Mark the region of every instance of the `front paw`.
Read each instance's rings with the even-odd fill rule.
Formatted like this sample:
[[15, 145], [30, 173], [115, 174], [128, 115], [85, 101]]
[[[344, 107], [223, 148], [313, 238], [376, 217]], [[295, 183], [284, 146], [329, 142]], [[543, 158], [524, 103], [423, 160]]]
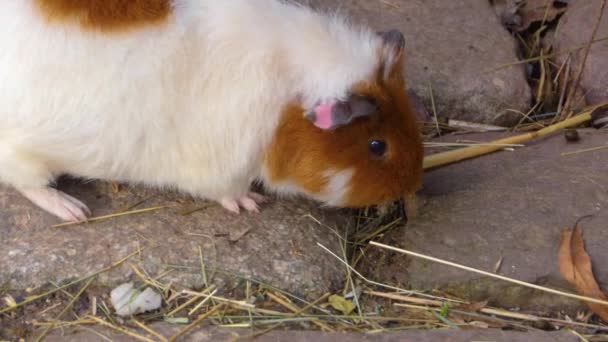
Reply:
[[237, 198], [225, 198], [220, 200], [219, 202], [225, 209], [236, 214], [240, 214], [240, 209], [242, 208], [249, 212], [260, 213], [259, 205], [267, 201], [264, 196], [254, 192], [249, 192], [248, 194], [241, 196]]

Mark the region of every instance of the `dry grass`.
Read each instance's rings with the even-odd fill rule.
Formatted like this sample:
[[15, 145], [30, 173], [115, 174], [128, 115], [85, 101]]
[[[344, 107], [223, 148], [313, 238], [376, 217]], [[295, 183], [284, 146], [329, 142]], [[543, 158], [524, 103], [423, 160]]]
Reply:
[[522, 286], [550, 293], [561, 296], [608, 306], [608, 301], [583, 296], [558, 290], [526, 282], [485, 271], [448, 261], [439, 259], [434, 257], [398, 248], [373, 241], [369, 244], [403, 254], [405, 254], [445, 265], [471, 272], [477, 273], [489, 277], [516, 284]]
[[[306, 300], [254, 279], [237, 276], [241, 284], [232, 290], [221, 289], [213, 275], [222, 271], [204, 263], [201, 250], [196, 257], [200, 259], [201, 288], [195, 290], [180, 287], [163, 279], [170, 273], [180, 272], [178, 268], [169, 268], [152, 275], [131, 259], [146, 252], [139, 249], [102, 269], [82, 278], [23, 299], [15, 300], [7, 290], [0, 293], [7, 304], [0, 309], [0, 325], [14, 326], [16, 333], [34, 333], [40, 341], [47, 335], [75, 327], [98, 334], [104, 334], [98, 329], [103, 328], [139, 341], [175, 341], [207, 324], [228, 329], [237, 329], [246, 338], [258, 336], [276, 329], [313, 329], [327, 331], [347, 331], [365, 333], [375, 333], [414, 329], [450, 328], [455, 329], [476, 329], [492, 327], [509, 327], [520, 330], [535, 330], [540, 321], [556, 329], [569, 328], [585, 337], [594, 332], [607, 330], [605, 326], [591, 323], [584, 317], [569, 319], [558, 315], [549, 317], [513, 312], [485, 305], [472, 309], [477, 303], [469, 303], [463, 299], [440, 294], [401, 288], [397, 285], [381, 283], [368, 278], [357, 269], [357, 265], [385, 234], [403, 222], [402, 217], [391, 210], [386, 211], [366, 209], [357, 214], [357, 228], [351, 232], [335, 229], [309, 215], [322, 229], [330, 229], [341, 242], [340, 249], [333, 251], [319, 243], [323, 250], [337, 259], [344, 266], [345, 284], [343, 289], [323, 294], [312, 300]], [[133, 272], [135, 281], [139, 288], [150, 286], [163, 296], [163, 306], [159, 310], [125, 318], [116, 315], [108, 300], [109, 289], [91, 294], [88, 290], [96, 277], [121, 265], [128, 265]], [[354, 311], [345, 313], [334, 307], [330, 298], [336, 296], [353, 304]], [[155, 330], [154, 322], [163, 322], [175, 327], [173, 333], [167, 335]]]
[[[535, 30], [515, 34], [522, 48], [523, 60], [503, 65], [485, 72], [491, 72], [515, 65], [528, 64], [537, 71], [529, 80], [533, 88], [535, 102], [527, 113], [520, 113], [521, 119], [511, 132], [527, 131], [527, 133], [487, 142], [473, 143], [468, 146], [454, 150], [460, 143], [425, 143], [426, 146], [436, 149], [437, 147], [450, 148], [447, 152], [433, 154], [425, 158], [424, 169], [431, 169], [512, 147], [520, 148], [523, 143], [557, 132], [565, 128], [582, 126], [592, 120], [592, 114], [598, 110], [604, 110], [608, 103], [585, 107], [584, 93], [580, 86], [582, 73], [585, 67], [591, 46], [599, 42], [605, 41], [608, 37], [596, 37], [607, 0], [603, 0], [595, 18], [590, 19], [593, 29], [587, 43], [562, 51], [554, 52], [552, 47], [542, 37], [556, 24], [547, 22], [549, 5], [547, 6], [544, 17]], [[435, 111], [435, 101], [432, 97], [433, 117], [432, 122], [422, 123], [423, 131], [427, 137], [439, 136], [443, 133], [464, 134], [474, 132], [487, 132], [498, 131], [497, 127], [487, 126], [466, 122], [460, 125], [450, 125], [449, 120], [441, 122]], [[563, 155], [575, 154], [604, 149], [604, 145], [592, 149], [568, 153]], [[582, 54], [580, 63], [572, 64], [573, 54]], [[567, 55], [563, 63], [556, 64], [555, 57]]]
[[[35, 309], [34, 318], [26, 329], [37, 329], [37, 340], [41, 340], [50, 333], [76, 327], [90, 329], [103, 327], [140, 341], [175, 341], [197, 329], [203, 324], [238, 330], [242, 336], [243, 328], [252, 329], [242, 337], [254, 337], [278, 329], [314, 329], [326, 331], [344, 331], [374, 333], [411, 329], [449, 328], [456, 329], [476, 329], [492, 327], [509, 327], [520, 330], [534, 330], [540, 321], [557, 329], [568, 328], [583, 336], [600, 331], [608, 331], [606, 326], [590, 323], [585, 319], [565, 319], [558, 317], [545, 317], [505, 310], [456, 298], [400, 288], [389, 284], [379, 283], [365, 277], [352, 265], [357, 263], [364, 246], [392, 247], [368, 241], [380, 238], [387, 231], [386, 224], [377, 224], [375, 231], [368, 231], [358, 242], [343, 235], [343, 246], [348, 252], [325, 250], [344, 264], [347, 286], [341, 291], [320, 295], [316, 300], [308, 301], [252, 279], [247, 279], [238, 290], [221, 294], [213, 278], [207, 278], [205, 287], [196, 291], [177, 287], [171, 283], [164, 283], [163, 278], [169, 271], [162, 272], [153, 278], [149, 273], [130, 262], [130, 258], [145, 252], [139, 250], [99, 271], [70, 283], [28, 298], [21, 302], [2, 308], [0, 312], [0, 322], [7, 324], [24, 313], [29, 306]], [[102, 295], [94, 301], [86, 300], [87, 290], [97, 276], [125, 263], [133, 269], [138, 283], [142, 286], [150, 286], [163, 296], [163, 307], [156, 311], [125, 318], [116, 316], [107, 304], [107, 296]], [[332, 294], [356, 304], [353, 313], [346, 314], [333, 307], [329, 299]], [[164, 322], [177, 328], [172, 336], [166, 336], [154, 329], [153, 322]], [[366, 220], [375, 221], [378, 217], [362, 215], [363, 228]], [[446, 262], [422, 255], [432, 261], [454, 266]], [[481, 272], [485, 271], [466, 268], [467, 271]], [[552, 291], [556, 295], [566, 295], [559, 291]], [[390, 226], [394, 220], [386, 219]]]
[[593, 112], [605, 108], [608, 104], [601, 104], [585, 110], [569, 118], [536, 131], [530, 132], [493, 141], [489, 143], [473, 144], [467, 147], [451, 151], [429, 155], [424, 159], [424, 169], [431, 169], [467, 159], [473, 158], [500, 150], [504, 149], [506, 145], [515, 144], [519, 144], [530, 141], [534, 139], [546, 136], [562, 130], [566, 128], [575, 127], [591, 120]]

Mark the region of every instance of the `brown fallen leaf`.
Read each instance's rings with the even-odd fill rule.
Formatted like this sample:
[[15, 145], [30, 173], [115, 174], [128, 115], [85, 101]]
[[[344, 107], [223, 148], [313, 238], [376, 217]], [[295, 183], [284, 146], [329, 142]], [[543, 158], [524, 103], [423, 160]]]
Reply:
[[553, 21], [555, 18], [566, 10], [566, 6], [556, 7], [554, 0], [526, 0], [519, 9], [519, 13], [521, 16], [521, 23], [517, 30], [521, 32], [527, 30], [533, 22], [540, 22], [544, 20], [547, 22]]
[[462, 330], [485, 328], [495, 328], [497, 329], [504, 328], [508, 325], [505, 322], [492, 317], [481, 315], [475, 315], [473, 316], [466, 313], [476, 313], [483, 309], [487, 306], [488, 302], [487, 300], [484, 301], [467, 303], [456, 306], [450, 309], [448, 316], [450, 321], [456, 324], [462, 324], [458, 327]]
[[[576, 225], [574, 229], [569, 228], [562, 231], [558, 258], [560, 272], [563, 277], [576, 288], [577, 292], [581, 295], [604, 300], [608, 298], [601, 290], [593, 274], [591, 260], [585, 249], [584, 243], [580, 226]], [[586, 302], [587, 306], [595, 313], [605, 321], [608, 321], [608, 306], [596, 303]]]
[[463, 311], [470, 312], [476, 312], [486, 307], [488, 303], [488, 300], [483, 301], [470, 303], [467, 303], [456, 306], [452, 309]]

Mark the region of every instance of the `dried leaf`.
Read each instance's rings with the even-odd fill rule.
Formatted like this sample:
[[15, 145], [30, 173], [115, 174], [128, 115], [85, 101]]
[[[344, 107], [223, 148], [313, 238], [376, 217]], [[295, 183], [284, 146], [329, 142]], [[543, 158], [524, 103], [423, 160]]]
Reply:
[[[464, 324], [472, 319], [469, 315], [461, 313], [459, 312], [477, 312], [487, 306], [488, 300], [479, 302], [469, 303], [463, 304], [453, 307], [449, 314], [449, 317], [451, 321], [457, 324]], [[460, 329], [469, 329], [475, 326], [474, 322], [470, 322], [465, 325], [460, 326]], [[487, 328], [489, 326], [489, 322], [483, 322], [482, 326], [478, 326]], [[476, 323], [482, 323], [481, 321]]]
[[454, 315], [450, 314], [449, 317], [452, 323], [459, 325], [462, 329], [462, 327], [467, 325], [467, 321], [465, 317], [461, 315]]
[[559, 267], [560, 273], [565, 280], [572, 284], [575, 284], [575, 271], [572, 256], [572, 249], [571, 245], [572, 235], [572, 229], [566, 229], [561, 232], [561, 241], [558, 256]]
[[488, 303], [487, 299], [485, 301], [469, 303], [460, 305], [453, 308], [455, 310], [457, 310], [469, 312], [476, 312], [486, 307]]
[[345, 315], [349, 315], [354, 311], [355, 307], [355, 305], [350, 301], [345, 299], [344, 297], [336, 295], [331, 295], [328, 299], [329, 302], [333, 308], [341, 312]]
[[[570, 283], [575, 287], [578, 293], [584, 296], [605, 300], [608, 298], [601, 290], [593, 274], [591, 260], [585, 248], [580, 227], [576, 226], [573, 230], [569, 229], [562, 231], [559, 252], [559, 267], [561, 275]], [[588, 307], [605, 321], [608, 321], [608, 306], [595, 303], [586, 302]]]
[[520, 31], [526, 31], [533, 22], [542, 22], [544, 18], [546, 22], [554, 20], [559, 15], [565, 11], [567, 7], [556, 7], [553, 0], [528, 0], [519, 8], [519, 13], [521, 16], [521, 23], [517, 30]]

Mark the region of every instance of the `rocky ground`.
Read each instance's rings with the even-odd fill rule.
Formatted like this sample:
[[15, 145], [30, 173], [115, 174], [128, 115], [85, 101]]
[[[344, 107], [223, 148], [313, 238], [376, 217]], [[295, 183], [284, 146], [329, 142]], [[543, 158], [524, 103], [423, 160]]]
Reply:
[[[608, 150], [568, 155], [561, 154], [607, 144], [608, 130], [580, 130], [581, 142], [570, 144], [560, 134], [528, 144], [525, 148], [497, 153], [428, 172], [421, 193], [423, 203], [418, 216], [400, 229], [393, 230], [383, 238], [392, 245], [492, 272], [500, 262], [497, 273], [517, 279], [554, 288], [568, 289], [558, 270], [558, 251], [561, 230], [573, 226], [578, 219], [587, 215], [594, 215], [581, 223], [589, 252], [593, 260], [596, 274], [602, 284], [608, 284], [608, 265], [602, 261], [608, 259], [604, 243], [608, 240], [608, 230], [604, 227], [608, 216]], [[578, 308], [578, 303], [557, 296], [519, 287], [502, 281], [420, 259], [383, 253], [369, 255], [367, 265], [372, 278], [391, 284], [402, 283], [417, 289], [441, 289], [454, 295], [474, 300], [488, 300], [500, 306], [544, 313]], [[498, 135], [484, 133], [446, 137], [443, 141], [458, 140], [491, 141]], [[382, 262], [389, 267], [377, 267], [379, 258]]]
[[[259, 280], [301, 296], [315, 297], [339, 285], [343, 278], [339, 261], [321, 250], [315, 243], [320, 242], [332, 250], [339, 250], [339, 241], [334, 232], [349, 229], [349, 215], [338, 211], [322, 211], [312, 203], [297, 201], [273, 201], [258, 215], [229, 215], [219, 206], [207, 207], [207, 202], [179, 204], [175, 201], [182, 197], [139, 188], [126, 188], [114, 194], [106, 183], [83, 183], [67, 181], [63, 188], [88, 203], [96, 216], [112, 213], [147, 199], [140, 207], [175, 206], [153, 212], [131, 215], [84, 225], [52, 228], [58, 221], [48, 214], [32, 208], [30, 203], [16, 192], [5, 188], [0, 193], [2, 229], [0, 233], [4, 246], [0, 254], [0, 262], [3, 266], [0, 281], [5, 287], [22, 289], [39, 287], [51, 281], [59, 283], [82, 277], [105, 267], [135, 251], [142, 249], [131, 262], [152, 274], [168, 273], [164, 279], [188, 287], [199, 287], [204, 281], [201, 271], [201, 260], [207, 268], [209, 280], [228, 286], [240, 276]], [[99, 285], [116, 286], [133, 275], [133, 269], [126, 264], [102, 275], [98, 279]], [[182, 213], [201, 207], [205, 208], [186, 215]]]
[[[261, 327], [334, 330], [359, 324], [334, 318], [329, 329], [302, 313], [309, 308], [328, 315], [327, 293], [348, 297], [354, 283], [365, 315], [398, 316], [413, 323], [369, 326], [350, 335], [337, 333], [269, 331], [258, 340], [430, 341], [434, 340], [557, 341], [579, 340], [573, 332], [545, 332], [568, 325], [554, 320], [576, 321], [583, 334], [604, 331], [598, 318], [589, 316], [582, 302], [432, 262], [367, 245], [372, 240], [516, 279], [569, 292], [575, 290], [560, 277], [557, 256], [561, 231], [587, 215], [580, 225], [600, 288], [608, 285], [607, 245], [608, 153], [608, 130], [601, 125], [605, 118], [598, 111], [594, 127], [579, 128], [580, 141], [567, 143], [562, 132], [507, 150], [426, 172], [418, 215], [406, 223], [398, 214], [321, 209], [316, 203], [299, 200], [272, 199], [259, 214], [229, 215], [222, 208], [176, 194], [123, 185], [117, 188], [105, 182], [62, 181], [58, 187], [88, 203], [96, 216], [148, 208], [156, 209], [80, 225], [53, 227], [58, 220], [39, 210], [8, 187], [0, 187], [0, 337], [9, 340], [36, 335], [73, 300], [64, 320], [79, 320], [91, 311], [101, 318], [111, 288], [128, 280], [164, 291], [161, 314], [143, 317], [156, 332], [172, 337], [192, 320], [158, 322], [178, 301], [170, 305], [171, 291], [217, 289], [217, 295], [267, 310], [290, 306], [274, 298], [274, 306], [265, 305], [270, 293], [288, 293], [305, 321], [292, 325], [275, 323]], [[608, 8], [598, 20], [603, 0], [540, 1], [502, 0], [439, 1], [377, 0], [301, 0], [322, 9], [339, 9], [378, 29], [397, 28], [403, 31], [407, 42], [407, 78], [412, 92], [426, 109], [428, 139], [433, 142], [487, 142], [518, 132], [484, 133], [463, 132], [435, 134], [436, 125], [445, 129], [449, 119], [514, 127], [520, 131], [551, 123], [574, 110], [608, 101]], [[464, 320], [436, 311], [394, 306], [398, 300], [383, 300], [369, 291], [392, 291], [371, 281], [418, 292], [473, 302], [487, 301], [488, 306], [527, 316], [513, 321], [493, 315]], [[90, 322], [74, 328], [68, 324], [49, 331], [48, 341], [131, 340], [126, 334]], [[183, 340], [209, 341], [228, 340], [258, 332], [235, 325], [226, 330], [204, 324], [185, 335]], [[99, 273], [81, 297], [74, 297], [89, 275]], [[150, 333], [117, 318], [115, 327], [123, 323], [140, 336]], [[339, 260], [344, 257], [366, 278], [356, 276]], [[388, 332], [409, 325], [423, 330]], [[215, 317], [215, 324], [243, 324]], [[74, 286], [55, 290], [57, 286], [76, 281]], [[31, 305], [10, 309], [12, 305], [31, 301]], [[461, 323], [471, 330], [455, 329], [454, 322]], [[53, 294], [31, 300], [48, 289]], [[547, 61], [536, 58], [541, 53], [552, 58]], [[332, 316], [341, 308], [333, 306]], [[553, 320], [534, 320], [542, 316]], [[528, 63], [516, 62], [531, 57]], [[584, 48], [593, 39], [591, 49]], [[362, 334], [374, 330], [380, 334]]]
[[[538, 342], [574, 342], [579, 341], [575, 335], [563, 332], [536, 332], [526, 333], [495, 330], [459, 331], [443, 330], [419, 330], [410, 332], [400, 332], [381, 335], [367, 335], [348, 333], [323, 333], [308, 331], [293, 332], [279, 331], [274, 331], [256, 338], [255, 341], [264, 342], [284, 341], [301, 342], [315, 341], [322, 342], [348, 341], [357, 342], [387, 342], [391, 341], [412, 342], [429, 342], [442, 341], [457, 342], [480, 341], [498, 341], [521, 342], [533, 341]], [[48, 336], [47, 341], [58, 341], [75, 342], [79, 341], [96, 342], [107, 341], [104, 337], [117, 342], [129, 341], [131, 340], [123, 335], [114, 333], [110, 329], [96, 328], [92, 331], [69, 332], [64, 334], [58, 333]], [[186, 342], [200, 342], [233, 341], [250, 335], [250, 331], [240, 329], [228, 330], [215, 328], [211, 326], [207, 326], [182, 340]], [[175, 326], [159, 323], [151, 327], [169, 337], [178, 330]]]

